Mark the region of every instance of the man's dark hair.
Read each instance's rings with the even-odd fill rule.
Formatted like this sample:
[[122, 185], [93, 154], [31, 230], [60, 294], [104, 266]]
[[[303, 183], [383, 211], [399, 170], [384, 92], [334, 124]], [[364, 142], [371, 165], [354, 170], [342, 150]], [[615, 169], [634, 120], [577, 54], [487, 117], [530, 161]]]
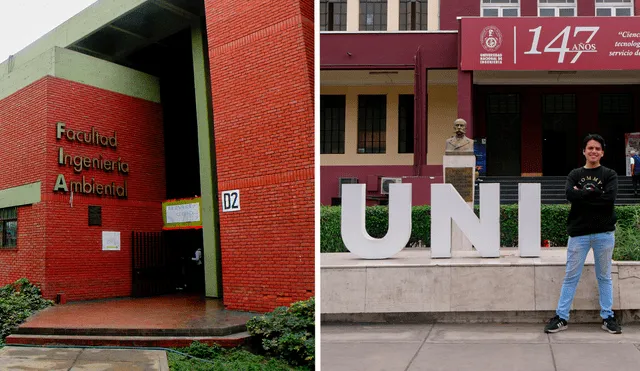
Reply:
[[588, 142], [592, 140], [594, 140], [600, 143], [603, 151], [605, 148], [605, 141], [603, 137], [597, 134], [589, 134], [584, 138], [583, 143], [583, 150], [585, 150]]

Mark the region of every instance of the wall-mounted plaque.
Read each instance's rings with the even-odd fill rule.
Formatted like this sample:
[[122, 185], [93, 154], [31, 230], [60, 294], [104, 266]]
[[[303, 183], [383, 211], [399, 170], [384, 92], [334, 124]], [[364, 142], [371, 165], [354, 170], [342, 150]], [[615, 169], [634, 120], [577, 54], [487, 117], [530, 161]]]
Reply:
[[463, 199], [466, 202], [473, 202], [473, 193], [474, 189], [473, 178], [473, 167], [445, 167], [445, 177], [444, 182], [452, 184], [453, 186]]
[[88, 225], [91, 226], [101, 226], [102, 224], [101, 211], [101, 206], [88, 206]]

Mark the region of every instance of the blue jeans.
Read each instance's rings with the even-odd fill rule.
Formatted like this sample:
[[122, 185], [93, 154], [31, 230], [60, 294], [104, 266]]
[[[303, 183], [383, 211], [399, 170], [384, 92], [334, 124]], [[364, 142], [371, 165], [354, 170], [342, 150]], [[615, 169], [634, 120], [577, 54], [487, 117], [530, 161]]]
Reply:
[[594, 252], [595, 270], [599, 292], [600, 316], [605, 319], [613, 315], [612, 307], [613, 303], [613, 288], [611, 276], [611, 269], [612, 257], [615, 241], [615, 237], [614, 232], [606, 232], [574, 237], [570, 237], [568, 242], [566, 271], [557, 308], [556, 313], [562, 319], [569, 320], [569, 312], [588, 252], [592, 247]]

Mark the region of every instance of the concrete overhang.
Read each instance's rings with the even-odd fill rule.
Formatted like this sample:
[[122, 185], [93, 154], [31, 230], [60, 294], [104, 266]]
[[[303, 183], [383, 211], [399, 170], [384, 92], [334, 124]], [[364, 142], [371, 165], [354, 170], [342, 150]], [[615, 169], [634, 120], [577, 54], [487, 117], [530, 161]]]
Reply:
[[127, 57], [137, 51], [154, 44], [158, 44], [163, 39], [198, 22], [204, 14], [203, 0], [99, 0], [0, 64], [0, 77], [7, 75], [14, 69], [54, 47], [61, 47], [117, 64], [128, 65]]
[[352, 33], [344, 32], [320, 33], [320, 70], [348, 70], [361, 69], [365, 70], [378, 69], [413, 69], [415, 65], [415, 57], [419, 49], [422, 56], [424, 67], [431, 69], [457, 69], [458, 36], [456, 31], [428, 31], [424, 32], [360, 32]]

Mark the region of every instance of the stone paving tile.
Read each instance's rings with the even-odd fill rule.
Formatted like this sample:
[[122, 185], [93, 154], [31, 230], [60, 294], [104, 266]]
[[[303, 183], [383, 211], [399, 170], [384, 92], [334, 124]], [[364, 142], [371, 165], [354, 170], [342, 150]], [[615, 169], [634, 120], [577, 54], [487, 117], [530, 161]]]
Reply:
[[632, 344], [551, 344], [557, 368], [557, 371], [600, 371], [604, 370], [627, 371], [636, 371], [640, 369], [640, 353], [636, 347]]
[[154, 363], [145, 364], [138, 362], [133, 363], [131, 362], [108, 362], [86, 361], [77, 361], [69, 371], [153, 371], [160, 370], [158, 361], [152, 362]]
[[490, 325], [484, 324], [436, 324], [426, 340], [427, 343], [505, 343], [509, 344], [518, 343], [538, 343], [543, 344], [549, 341], [547, 336], [542, 330], [541, 325], [529, 324], [494, 324]]
[[165, 351], [153, 350], [140, 350], [132, 351], [124, 349], [85, 349], [77, 358], [78, 361], [101, 361], [124, 362], [146, 362], [152, 360], [158, 360], [165, 356]]
[[322, 326], [321, 333], [321, 341], [323, 342], [423, 342], [433, 325], [429, 324], [401, 324], [397, 325], [377, 324], [361, 324], [363, 325], [331, 326]]
[[385, 342], [377, 343], [367, 342], [369, 343], [323, 343], [321, 350], [321, 370], [334, 371], [404, 371], [406, 367], [419, 348], [422, 343], [389, 343]]
[[152, 351], [129, 349], [83, 349], [33, 348], [8, 346], [0, 349], [0, 371], [43, 371], [62, 370], [67, 371], [71, 370], [82, 371], [117, 371], [122, 370], [169, 371], [165, 351]]
[[549, 344], [425, 344], [407, 370], [412, 371], [479, 371], [483, 370], [498, 371], [554, 371], [553, 361]]
[[79, 348], [40, 348], [14, 347], [8, 346], [0, 349], [0, 360], [8, 358], [27, 358], [32, 359], [55, 360], [60, 360], [75, 359], [83, 350]]
[[4, 357], [0, 357], [0, 371], [17, 371], [15, 370], [24, 371], [68, 371], [73, 364], [75, 360], [74, 358], [65, 360], [55, 359], [36, 359], [32, 358]]
[[622, 327], [622, 334], [609, 334], [601, 329], [601, 325], [596, 323], [592, 324], [573, 324], [569, 323], [569, 329], [553, 334], [549, 334], [549, 339], [551, 343], [640, 343], [640, 325], [635, 324]]

